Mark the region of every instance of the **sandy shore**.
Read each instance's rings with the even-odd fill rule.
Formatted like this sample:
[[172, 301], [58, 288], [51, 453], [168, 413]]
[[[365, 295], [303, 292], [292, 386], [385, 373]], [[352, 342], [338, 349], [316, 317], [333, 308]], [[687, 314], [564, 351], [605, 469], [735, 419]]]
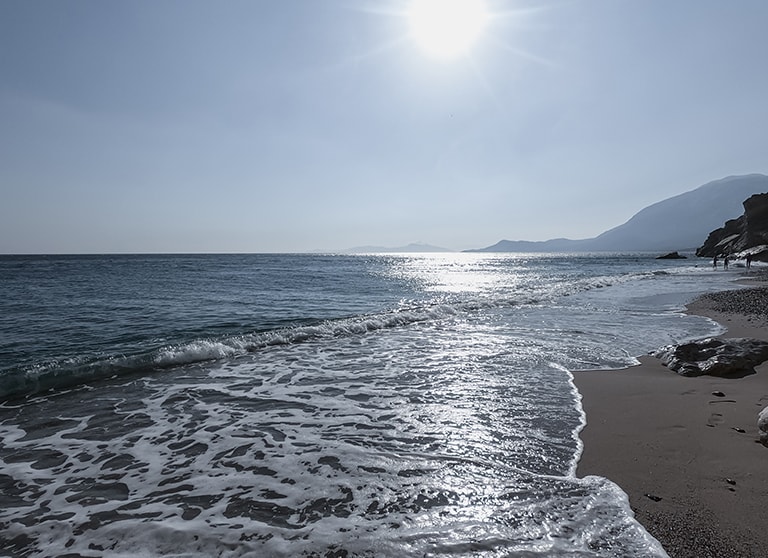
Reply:
[[[759, 366], [756, 374], [739, 379], [724, 379], [709, 377], [686, 378], [667, 370], [655, 357], [643, 357], [641, 365], [622, 371], [588, 371], [575, 373], [575, 382], [581, 394], [588, 424], [581, 434], [585, 449], [578, 467], [578, 476], [599, 475], [617, 482], [628, 495], [637, 518], [662, 544], [672, 558], [731, 558], [768, 556], [768, 449], [758, 442], [757, 413], [768, 404], [768, 363]], [[758, 307], [755, 314], [742, 314], [744, 301], [718, 293], [718, 297], [698, 299], [688, 307], [689, 312], [710, 317], [729, 328], [723, 337], [750, 337], [768, 340], [768, 318]]]

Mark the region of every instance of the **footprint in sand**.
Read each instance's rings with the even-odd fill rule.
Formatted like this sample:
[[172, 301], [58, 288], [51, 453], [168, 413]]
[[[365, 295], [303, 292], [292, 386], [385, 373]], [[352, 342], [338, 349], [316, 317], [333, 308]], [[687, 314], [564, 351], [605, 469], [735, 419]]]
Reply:
[[723, 415], [720, 413], [712, 413], [709, 418], [707, 422], [707, 427], [714, 427], [719, 425], [723, 423], [724, 421]]
[[[724, 418], [722, 413], [713, 412], [710, 416], [707, 422], [707, 426], [712, 427], [720, 425], [724, 422]], [[708, 405], [715, 406], [719, 406], [723, 404], [734, 404], [737, 402], [732, 399], [717, 399], [715, 400], [710, 400]], [[723, 397], [718, 394], [722, 392], [712, 392], [717, 397]]]

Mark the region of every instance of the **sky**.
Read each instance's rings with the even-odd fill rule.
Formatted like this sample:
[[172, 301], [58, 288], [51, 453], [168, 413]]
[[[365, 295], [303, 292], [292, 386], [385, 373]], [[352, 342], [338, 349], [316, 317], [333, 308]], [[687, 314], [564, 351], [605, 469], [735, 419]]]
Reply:
[[344, 249], [362, 245], [401, 246], [415, 241], [457, 250], [485, 247], [503, 239], [589, 238], [622, 223], [646, 206], [729, 175], [768, 172], [768, 3], [764, 0], [485, 0], [486, 22], [473, 42], [450, 57], [426, 48], [411, 19], [412, 0], [133, 0], [126, 2], [91, 0], [3, 0], [0, 4], [0, 253], [289, 252]]

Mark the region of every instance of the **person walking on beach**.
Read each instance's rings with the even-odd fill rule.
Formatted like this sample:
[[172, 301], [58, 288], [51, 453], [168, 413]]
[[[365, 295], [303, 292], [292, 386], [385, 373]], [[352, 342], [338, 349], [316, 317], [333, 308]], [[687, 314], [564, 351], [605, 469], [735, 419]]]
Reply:
[[746, 257], [746, 268], [749, 269], [751, 268], [752, 256], [752, 254], [747, 254]]
[[728, 270], [729, 260], [729, 256], [730, 255], [726, 254], [723, 261], [724, 269]]
[[716, 253], [713, 259], [713, 268], [715, 268], [716, 270], [718, 263], [718, 258]]

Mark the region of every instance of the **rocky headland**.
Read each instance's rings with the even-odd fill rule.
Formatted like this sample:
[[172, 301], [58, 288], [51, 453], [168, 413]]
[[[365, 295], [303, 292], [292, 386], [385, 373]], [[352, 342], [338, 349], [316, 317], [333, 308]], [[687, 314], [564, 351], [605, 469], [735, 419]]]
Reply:
[[743, 202], [744, 212], [739, 218], [726, 221], [724, 226], [711, 232], [703, 245], [695, 251], [697, 256], [706, 257], [713, 257], [726, 254], [742, 257], [750, 255], [755, 259], [768, 260], [768, 193], [754, 194]]

